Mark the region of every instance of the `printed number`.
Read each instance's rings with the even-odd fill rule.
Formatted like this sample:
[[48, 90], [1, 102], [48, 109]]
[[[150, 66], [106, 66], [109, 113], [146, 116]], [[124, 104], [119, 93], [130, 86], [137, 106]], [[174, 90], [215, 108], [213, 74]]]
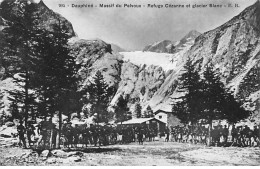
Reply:
[[65, 7], [65, 4], [59, 4], [59, 7]]

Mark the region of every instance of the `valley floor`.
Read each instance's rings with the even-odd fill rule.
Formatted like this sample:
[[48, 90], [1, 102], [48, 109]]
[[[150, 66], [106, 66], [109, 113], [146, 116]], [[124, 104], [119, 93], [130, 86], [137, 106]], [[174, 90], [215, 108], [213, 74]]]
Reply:
[[66, 157], [67, 158], [50, 156], [46, 159], [38, 157], [36, 158], [25, 155], [33, 152], [33, 150], [16, 147], [0, 147], [0, 165], [4, 166], [15, 165], [48, 165], [61, 166], [75, 165], [80, 166], [84, 165], [93, 166], [130, 166], [134, 165], [143, 166], [172, 166], [170, 165], [185, 166], [211, 165], [218, 166], [229, 165], [236, 166], [234, 165], [260, 166], [260, 147], [248, 147], [244, 148], [236, 147], [207, 147], [200, 145], [192, 145], [185, 143], [155, 141], [157, 142], [144, 142], [144, 145], [138, 145], [138, 143], [133, 143], [126, 145], [112, 145], [99, 147], [90, 147], [82, 149], [58, 151], [69, 153], [76, 155], [79, 154], [73, 152], [80, 152], [80, 156]]

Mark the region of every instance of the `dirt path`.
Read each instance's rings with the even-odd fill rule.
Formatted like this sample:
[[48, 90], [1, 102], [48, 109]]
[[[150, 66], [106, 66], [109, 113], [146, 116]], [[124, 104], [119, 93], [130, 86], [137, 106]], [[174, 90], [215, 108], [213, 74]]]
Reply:
[[[145, 166], [169, 166], [176, 165], [181, 166], [186, 165], [190, 166], [191, 165], [260, 165], [260, 148], [250, 148], [228, 147], [207, 147], [200, 145], [192, 145], [181, 143], [168, 142], [168, 143], [159, 141], [155, 142], [145, 142], [143, 146], [136, 143], [132, 143], [128, 145], [112, 145], [98, 148], [92, 147], [83, 150], [78, 149], [77, 151], [81, 151], [84, 153], [77, 162], [66, 159], [49, 156], [47, 160], [39, 160], [36, 162], [27, 162], [20, 157], [24, 154], [32, 152], [32, 150], [15, 147], [10, 147], [0, 148], [0, 165], [80, 165], [103, 165], [110, 166], [114, 165], [119, 166], [130, 166], [134, 165]], [[74, 149], [69, 151], [75, 151]]]

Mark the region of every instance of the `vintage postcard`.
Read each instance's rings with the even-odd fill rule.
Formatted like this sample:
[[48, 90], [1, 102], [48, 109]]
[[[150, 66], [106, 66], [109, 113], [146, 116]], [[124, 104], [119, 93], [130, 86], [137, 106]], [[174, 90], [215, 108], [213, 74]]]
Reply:
[[159, 166], [260, 166], [260, 0], [255, 0], [0, 0], [0, 166]]

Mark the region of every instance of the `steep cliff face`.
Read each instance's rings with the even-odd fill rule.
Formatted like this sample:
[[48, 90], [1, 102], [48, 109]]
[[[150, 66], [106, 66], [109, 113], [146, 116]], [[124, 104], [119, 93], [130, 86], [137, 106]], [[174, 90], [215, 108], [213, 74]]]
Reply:
[[257, 102], [259, 102], [259, 96], [258, 99], [252, 97], [258, 93], [260, 89], [259, 82], [260, 46], [260, 31], [259, 27], [260, 19], [260, 2], [256, 2], [255, 4], [247, 8], [241, 13], [228, 22], [213, 30], [205, 33], [197, 38], [195, 43], [186, 55], [191, 57], [196, 61], [200, 60], [203, 70], [204, 65], [208, 63], [215, 65], [215, 70], [220, 72], [223, 80], [226, 84], [226, 87], [231, 88], [240, 99], [247, 100], [251, 98], [255, 100], [245, 106], [250, 109], [259, 110], [259, 106], [257, 106]]
[[[76, 58], [77, 64], [81, 65], [78, 73], [83, 81], [80, 82], [80, 86], [83, 87], [90, 81], [91, 81], [97, 70], [101, 71], [104, 77], [106, 82], [111, 86], [115, 87], [116, 93], [111, 102], [111, 106], [116, 104], [120, 96], [129, 96], [129, 108], [133, 111], [135, 103], [140, 102], [143, 108], [151, 98], [153, 98], [156, 92], [161, 86], [163, 84], [167, 74], [165, 70], [162, 67], [154, 65], [137, 65], [128, 61], [123, 61], [123, 56], [117, 53], [112, 52], [111, 47], [112, 46], [100, 40], [81, 40], [77, 39], [79, 40], [74, 40], [70, 43], [70, 47], [72, 50], [71, 54]], [[171, 71], [169, 69], [168, 74], [170, 74]]]
[[121, 77], [120, 75], [121, 80], [116, 94], [114, 98], [111, 103], [112, 105], [116, 103], [120, 95], [128, 95], [130, 98], [130, 110], [133, 110], [134, 106], [135, 103], [140, 102], [142, 106], [143, 105], [153, 97], [156, 91], [160, 88], [163, 83], [165, 79], [165, 71], [161, 68], [163, 67], [155, 66], [148, 66], [144, 65], [141, 67], [137, 66], [130, 62], [124, 62], [122, 66]]
[[[55, 23], [56, 25], [60, 24], [60, 25], [65, 32], [71, 37], [76, 36], [75, 32], [74, 32], [72, 24], [69, 21], [59, 14], [48, 8], [43, 2], [43, 1], [38, 2], [40, 3], [32, 3], [35, 5], [36, 9], [34, 16], [38, 16], [39, 20], [39, 25], [42, 29], [46, 29], [52, 31], [53, 31]], [[4, 0], [2, 5], [5, 10], [8, 14], [9, 12], [11, 17], [11, 15], [20, 15], [20, 14], [23, 9], [24, 3], [31, 3], [30, 1], [24, 0]], [[0, 21], [0, 31], [2, 30], [4, 26], [6, 26], [9, 21], [3, 18], [1, 12]]]
[[92, 80], [92, 77], [96, 75], [95, 74], [97, 70], [101, 71], [104, 77], [106, 82], [111, 86], [113, 86], [117, 87], [120, 80], [121, 66], [122, 62], [122, 58], [119, 54], [113, 53], [112, 52], [111, 45], [104, 42], [105, 41], [99, 40], [85, 40], [79, 39], [69, 43], [71, 50], [71, 54], [75, 57], [76, 61], [76, 63], [80, 65], [80, 69], [78, 73], [80, 76], [82, 80], [80, 85], [83, 86], [87, 85], [88, 80]]
[[64, 31], [71, 37], [76, 36], [76, 35], [73, 28], [72, 24], [65, 18], [59, 14], [53, 11], [46, 6], [43, 2], [44, 1], [40, 1], [37, 5], [38, 10], [37, 14], [38, 12], [40, 19], [40, 23], [42, 27], [43, 28], [49, 30], [53, 30], [53, 25], [60, 24]]

